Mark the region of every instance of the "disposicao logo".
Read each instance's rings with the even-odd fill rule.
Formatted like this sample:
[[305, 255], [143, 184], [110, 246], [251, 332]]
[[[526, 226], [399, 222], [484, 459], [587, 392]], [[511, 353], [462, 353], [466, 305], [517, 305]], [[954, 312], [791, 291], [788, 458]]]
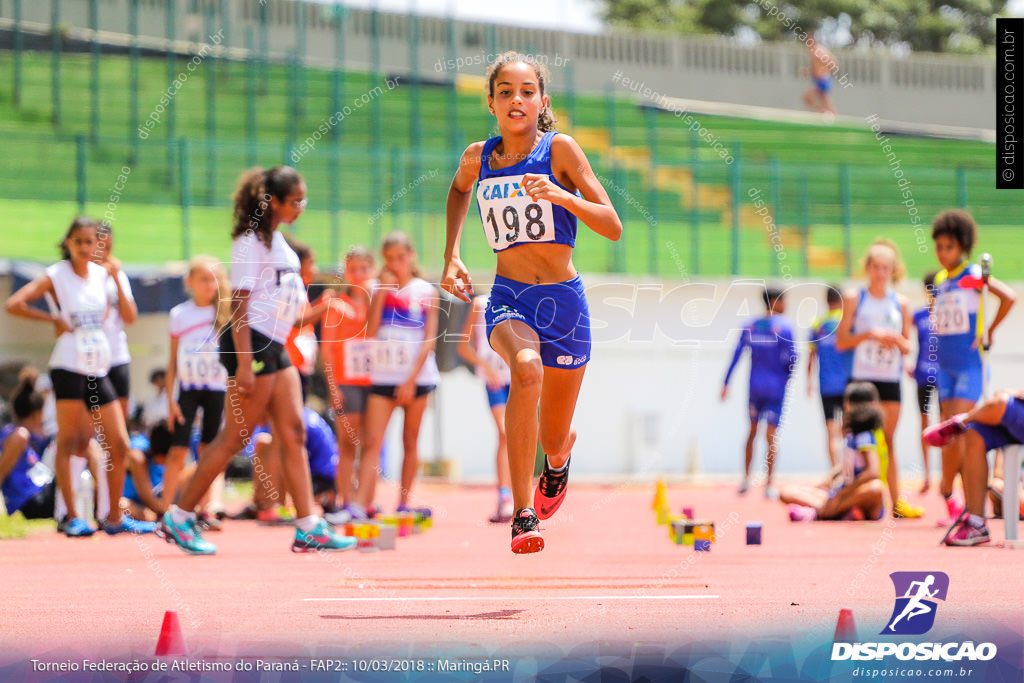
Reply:
[[946, 601], [949, 584], [948, 574], [937, 572], [895, 572], [889, 575], [896, 590], [896, 599], [894, 609], [887, 625], [880, 633], [884, 635], [920, 635], [929, 631], [933, 626], [938, 604], [936, 600]]
[[[942, 572], [896, 572], [889, 574], [895, 589], [895, 603], [892, 613], [880, 634], [902, 636], [925, 634], [933, 627], [939, 601], [946, 601], [949, 585], [949, 576]], [[831, 656], [832, 661], [847, 660], [881, 660], [889, 656], [895, 656], [898, 660], [935, 661], [985, 661], [993, 659], [997, 653], [997, 646], [991, 642], [976, 643], [972, 641], [956, 642], [837, 642], [833, 644]]]

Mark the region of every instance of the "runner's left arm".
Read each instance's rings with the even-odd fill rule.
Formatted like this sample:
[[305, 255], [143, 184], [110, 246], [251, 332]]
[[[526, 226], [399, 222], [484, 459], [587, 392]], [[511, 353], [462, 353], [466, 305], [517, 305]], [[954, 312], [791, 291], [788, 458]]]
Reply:
[[552, 175], [565, 185], [579, 189], [581, 197], [558, 186], [548, 176], [537, 174], [524, 174], [523, 187], [532, 199], [544, 198], [570, 211], [595, 232], [613, 241], [617, 241], [622, 235], [622, 224], [605, 189], [598, 180], [585, 154], [573, 138], [560, 133], [551, 140], [551, 165]]

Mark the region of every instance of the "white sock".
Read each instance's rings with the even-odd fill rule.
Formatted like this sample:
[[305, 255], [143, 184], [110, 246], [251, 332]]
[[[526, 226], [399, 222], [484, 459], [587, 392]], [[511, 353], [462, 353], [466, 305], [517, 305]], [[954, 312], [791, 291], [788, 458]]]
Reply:
[[985, 526], [985, 521], [983, 517], [973, 514], [968, 514], [968, 520], [971, 526], [978, 528]]
[[308, 516], [297, 519], [295, 523], [299, 530], [308, 533], [315, 529], [321, 519], [316, 515], [310, 515]]
[[172, 504], [169, 509], [172, 521], [179, 526], [185, 524], [190, 520], [195, 519], [195, 514], [181, 509], [176, 505]]
[[558, 474], [563, 472], [567, 469], [569, 462], [568, 458], [562, 467], [555, 468], [551, 465], [550, 461], [545, 454], [546, 463], [549, 470], [553, 473]]

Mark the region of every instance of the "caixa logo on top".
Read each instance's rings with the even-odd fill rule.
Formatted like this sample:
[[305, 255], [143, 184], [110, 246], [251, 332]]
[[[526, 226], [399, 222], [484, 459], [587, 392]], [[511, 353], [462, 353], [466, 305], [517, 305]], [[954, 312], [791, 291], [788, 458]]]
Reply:
[[[947, 598], [950, 577], [942, 571], [926, 572], [895, 572], [890, 575], [895, 591], [895, 603], [891, 614], [880, 634], [884, 636], [914, 636], [926, 634], [934, 625], [940, 601], [944, 603]], [[892, 655], [900, 660], [933, 661], [989, 661], [997, 655], [996, 645], [988, 642], [976, 644], [972, 641], [930, 642], [910, 642], [886, 641], [882, 642], [837, 642], [833, 644], [831, 660], [835, 661], [842, 660], [881, 660]]]

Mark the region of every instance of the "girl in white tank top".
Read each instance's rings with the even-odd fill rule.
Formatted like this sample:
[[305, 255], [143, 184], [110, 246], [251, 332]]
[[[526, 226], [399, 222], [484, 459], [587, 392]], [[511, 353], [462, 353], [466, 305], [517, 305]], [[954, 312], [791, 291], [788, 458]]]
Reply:
[[[64, 259], [46, 269], [45, 273], [20, 289], [7, 300], [6, 309], [12, 315], [52, 323], [58, 336], [50, 361], [50, 372], [56, 398], [58, 431], [55, 470], [58, 487], [65, 501], [75, 501], [70, 462], [72, 454], [85, 454], [93, 436], [105, 452], [110, 511], [104, 525], [109, 534], [127, 532], [144, 533], [154, 531], [155, 525], [122, 516], [119, 505], [124, 483], [129, 442], [123, 413], [107, 374], [110, 366], [110, 345], [102, 327], [109, 310], [106, 269], [92, 262], [97, 248], [98, 222], [81, 216], [72, 223], [61, 246]], [[70, 536], [87, 536], [94, 532], [82, 519], [70, 515], [64, 521], [64, 531]], [[45, 297], [53, 298], [57, 313], [48, 313], [30, 306], [32, 302]]]
[[850, 290], [844, 294], [843, 317], [836, 334], [836, 347], [838, 351], [853, 350], [854, 358], [851, 380], [871, 381], [878, 389], [883, 417], [883, 431], [888, 451], [888, 464], [883, 466], [882, 479], [889, 489], [893, 515], [896, 519], [921, 517], [925, 510], [900, 498], [898, 465], [894, 436], [899, 417], [901, 396], [900, 384], [903, 368], [903, 356], [910, 351], [910, 332], [914, 327], [907, 299], [893, 291], [890, 285], [901, 279], [904, 269], [895, 244], [888, 240], [878, 239], [869, 248], [863, 264], [868, 278], [868, 286], [860, 290]]

